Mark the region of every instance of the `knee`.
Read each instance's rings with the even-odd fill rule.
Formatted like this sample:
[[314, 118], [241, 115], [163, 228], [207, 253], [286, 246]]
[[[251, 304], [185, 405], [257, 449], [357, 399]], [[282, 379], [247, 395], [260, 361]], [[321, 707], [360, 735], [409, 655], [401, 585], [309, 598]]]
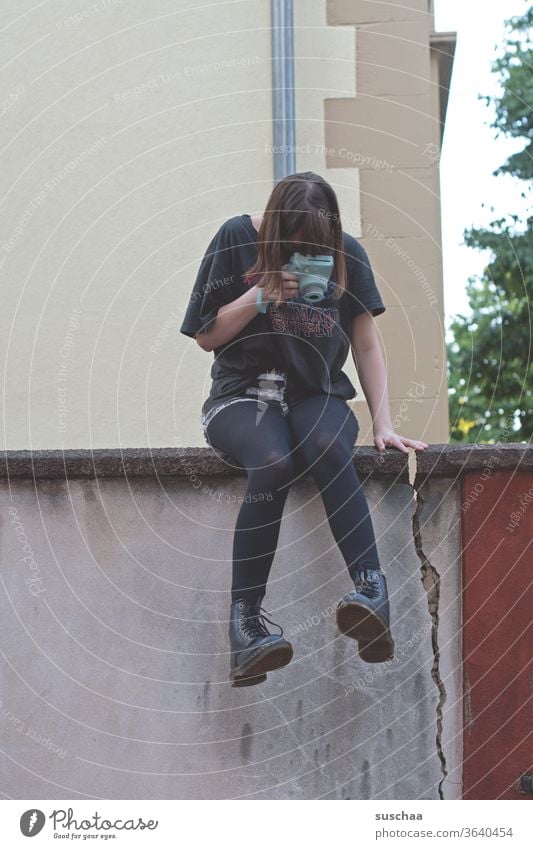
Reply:
[[265, 463], [265, 471], [277, 479], [284, 481], [288, 480], [292, 476], [294, 469], [294, 463], [291, 454], [283, 451], [273, 450], [267, 456]]
[[260, 476], [266, 486], [278, 486], [291, 481], [294, 470], [294, 462], [291, 454], [275, 449], [271, 449], [264, 457], [261, 464], [255, 471], [256, 475]]
[[345, 441], [341, 439], [339, 434], [332, 434], [327, 432], [311, 433], [302, 448], [308, 462], [313, 463], [326, 462], [328, 466], [341, 467], [345, 465], [350, 461], [352, 453], [350, 448]]

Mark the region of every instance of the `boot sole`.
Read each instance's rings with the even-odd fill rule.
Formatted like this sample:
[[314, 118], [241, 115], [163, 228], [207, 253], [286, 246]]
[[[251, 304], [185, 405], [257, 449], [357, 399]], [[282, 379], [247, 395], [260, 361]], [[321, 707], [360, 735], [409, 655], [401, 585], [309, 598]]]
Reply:
[[293, 656], [293, 649], [291, 643], [280, 646], [278, 644], [271, 647], [266, 647], [255, 657], [249, 661], [247, 665], [231, 672], [230, 677], [231, 686], [236, 687], [251, 686], [264, 682], [267, 677], [266, 673], [282, 667], [288, 664], [291, 660]]
[[358, 641], [358, 654], [364, 662], [375, 663], [383, 662], [394, 658], [394, 642], [389, 630], [378, 616], [372, 613], [363, 605], [353, 602], [338, 607], [336, 613], [336, 619], [339, 630], [347, 636]]

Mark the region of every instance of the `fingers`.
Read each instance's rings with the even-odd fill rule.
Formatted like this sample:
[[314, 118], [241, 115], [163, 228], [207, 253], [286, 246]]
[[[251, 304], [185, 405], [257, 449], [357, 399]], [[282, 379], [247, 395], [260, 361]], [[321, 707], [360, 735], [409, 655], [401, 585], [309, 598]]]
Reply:
[[391, 446], [400, 450], [404, 453], [409, 454], [409, 449], [408, 445], [411, 447], [415, 447], [415, 441], [396, 435], [386, 440]]
[[416, 450], [424, 450], [425, 448], [429, 447], [427, 443], [417, 440], [404, 440], [405, 444], [408, 444]]
[[407, 438], [402, 436], [398, 434], [393, 434], [390, 438], [394, 440], [399, 440], [405, 445], [415, 448], [426, 448], [430, 446], [426, 443], [424, 441]]
[[284, 293], [284, 298], [287, 299], [294, 297], [298, 295], [299, 288], [297, 283], [293, 284], [289, 282], [290, 283], [284, 283], [283, 291]]
[[281, 269], [283, 284], [283, 299], [286, 300], [298, 295], [299, 287], [299, 277], [292, 273]]
[[386, 447], [396, 448], [404, 453], [408, 454], [410, 446], [416, 450], [423, 450], [429, 447], [429, 444], [419, 440], [414, 440], [397, 435], [393, 435], [385, 438], [379, 437], [375, 437], [374, 442], [379, 451], [384, 451]]
[[409, 449], [404, 445], [400, 439], [397, 439], [391, 444], [395, 447], [399, 448], [402, 452], [407, 454], [409, 453]]
[[281, 272], [282, 276], [285, 281], [294, 281], [298, 282], [299, 278], [298, 276], [291, 272], [283, 271]]

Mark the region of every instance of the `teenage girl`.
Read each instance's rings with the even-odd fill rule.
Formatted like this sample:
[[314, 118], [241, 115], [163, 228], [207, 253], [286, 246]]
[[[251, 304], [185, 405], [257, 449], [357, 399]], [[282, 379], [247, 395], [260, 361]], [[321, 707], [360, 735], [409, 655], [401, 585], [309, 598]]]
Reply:
[[[211, 391], [202, 408], [201, 419], [207, 445], [236, 459], [247, 471], [247, 490], [235, 524], [229, 636], [231, 654], [230, 679], [232, 686], [249, 686], [266, 680], [266, 673], [290, 663], [294, 648], [282, 633], [270, 634], [262, 603], [277, 544], [284, 505], [295, 474], [308, 469], [319, 488], [329, 523], [354, 585], [335, 608], [339, 631], [357, 640], [360, 658], [368, 662], [380, 662], [394, 658], [386, 578], [380, 566], [371, 516], [352, 458], [360, 426], [348, 402], [357, 392], [342, 368], [351, 349], [372, 418], [374, 443], [380, 453], [388, 446], [408, 454], [409, 449], [424, 450], [429, 444], [394, 433], [391, 422], [385, 366], [374, 318], [385, 311], [364, 246], [343, 230], [334, 189], [318, 174], [306, 172], [288, 176], [275, 186], [262, 215], [241, 214], [226, 221], [215, 234], [203, 258], [180, 332], [195, 339], [203, 350], [214, 353]], [[299, 293], [299, 276], [283, 268], [297, 251], [304, 256], [329, 255], [335, 260], [323, 299], [310, 303]]]

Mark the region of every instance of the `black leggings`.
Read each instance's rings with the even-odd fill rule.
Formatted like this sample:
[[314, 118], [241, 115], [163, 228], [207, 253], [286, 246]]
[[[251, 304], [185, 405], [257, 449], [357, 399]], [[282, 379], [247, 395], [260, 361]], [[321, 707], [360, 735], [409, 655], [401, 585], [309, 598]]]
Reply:
[[373, 526], [365, 496], [353, 463], [352, 454], [359, 429], [358, 421], [346, 401], [336, 396], [316, 395], [300, 401], [290, 407], [287, 416], [276, 406], [252, 399], [228, 405], [215, 414], [206, 428], [209, 444], [238, 461], [247, 471], [247, 491], [237, 518], [233, 547], [232, 602], [241, 597], [263, 598], [278, 540], [282, 514], [291, 483], [304, 468], [310, 472], [320, 491], [331, 530], [353, 579], [358, 564], [380, 569]]

